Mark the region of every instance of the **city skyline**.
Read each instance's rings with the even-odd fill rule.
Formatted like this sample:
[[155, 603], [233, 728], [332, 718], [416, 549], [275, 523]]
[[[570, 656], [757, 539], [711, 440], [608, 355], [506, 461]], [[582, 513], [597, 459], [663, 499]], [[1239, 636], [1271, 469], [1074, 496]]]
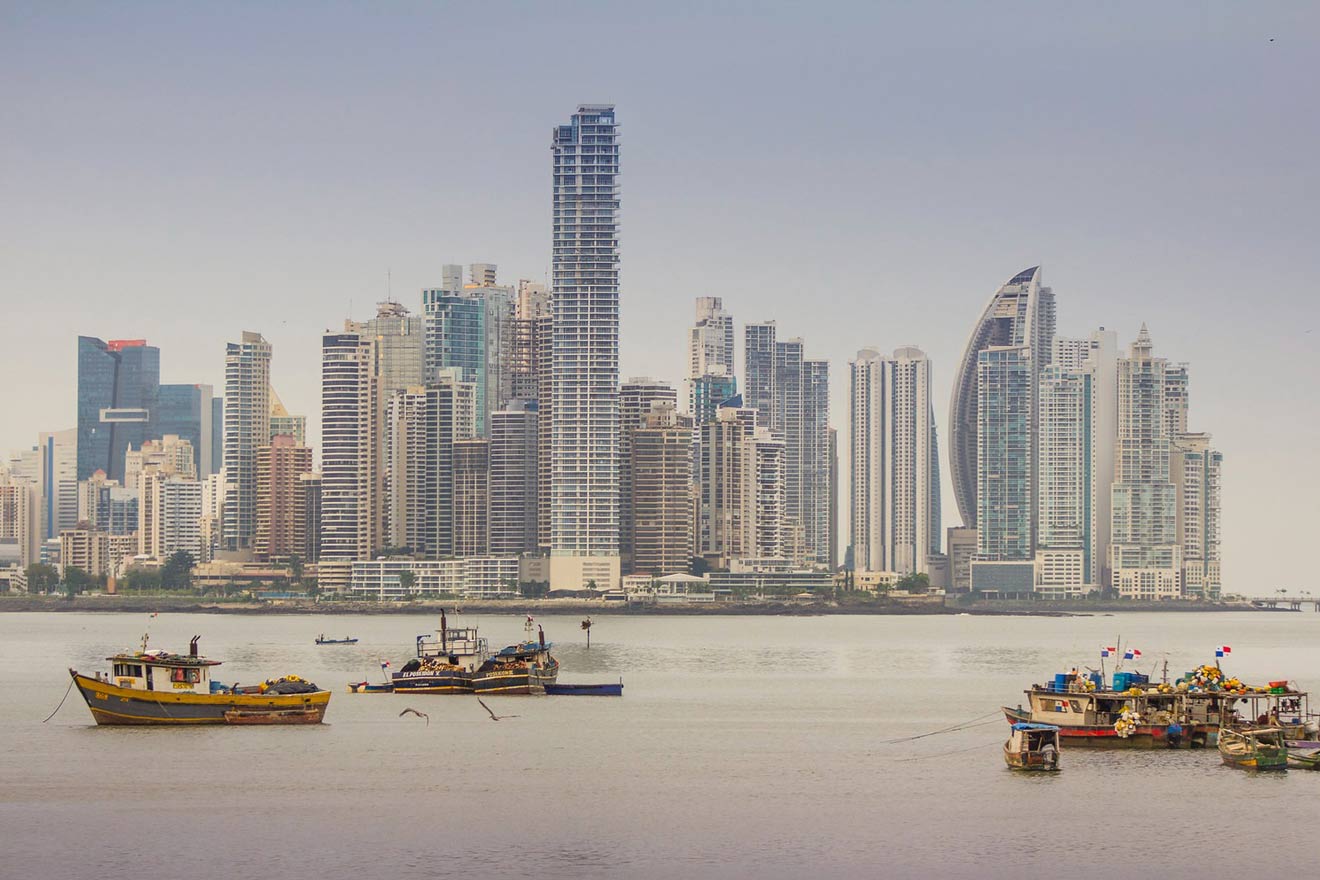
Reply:
[[[998, 283], [1022, 267], [1042, 263], [1058, 296], [1058, 334], [1076, 337], [1104, 325], [1126, 345], [1145, 321], [1170, 363], [1191, 362], [1197, 403], [1190, 430], [1211, 432], [1230, 460], [1224, 492], [1227, 588], [1240, 589], [1253, 556], [1263, 556], [1265, 534], [1285, 545], [1278, 559], [1263, 558], [1268, 581], [1284, 586], [1301, 569], [1291, 530], [1311, 508], [1316, 477], [1295, 465], [1311, 428], [1301, 407], [1314, 335], [1305, 333], [1316, 308], [1301, 300], [1316, 259], [1300, 249], [1309, 221], [1291, 214], [1292, 198], [1268, 215], [1251, 186], [1296, 184], [1298, 170], [1288, 164], [1311, 148], [1315, 131], [1302, 131], [1273, 148], [1275, 171], [1247, 162], [1246, 141], [1224, 131], [1226, 163], [1192, 150], [1184, 176], [1161, 182], [1156, 170], [1135, 162], [1131, 151], [1142, 135], [1159, 144], [1160, 126], [1137, 115], [1136, 136], [1118, 141], [1107, 170], [1128, 172], [1112, 197], [1078, 187], [1066, 168], [1048, 163], [1033, 176], [1002, 156], [1013, 184], [1042, 178], [1060, 187], [1041, 207], [1052, 218], [1016, 222], [978, 239], [949, 217], [993, 205], [996, 186], [960, 177], [967, 188], [943, 217], [950, 229], [935, 248], [847, 253], [811, 236], [803, 250], [779, 250], [775, 235], [755, 233], [757, 200], [722, 220], [744, 227], [728, 255], [698, 245], [709, 220], [688, 231], [673, 220], [676, 207], [696, 216], [711, 205], [688, 186], [662, 195], [669, 177], [657, 159], [676, 107], [633, 84], [586, 82], [501, 107], [492, 126], [506, 141], [496, 149], [509, 175], [471, 173], [489, 198], [527, 216], [528, 231], [511, 234], [483, 207], [466, 219], [473, 231], [458, 233], [437, 217], [426, 243], [404, 234], [397, 245], [356, 246], [346, 260], [334, 254], [334, 239], [311, 241], [282, 215], [260, 226], [266, 235], [289, 242], [281, 270], [267, 247], [236, 228], [225, 242], [244, 266], [185, 277], [172, 262], [196, 254], [197, 242], [184, 232], [174, 248], [125, 248], [135, 263], [116, 257], [40, 273], [45, 248], [26, 231], [15, 230], [4, 250], [20, 258], [3, 274], [5, 289], [26, 291], [14, 312], [33, 332], [3, 356], [10, 375], [30, 375], [37, 352], [46, 351], [48, 384], [6, 391], [6, 400], [26, 415], [4, 425], [0, 448], [27, 448], [41, 432], [72, 427], [71, 338], [79, 333], [107, 338], [144, 338], [162, 351], [161, 383], [202, 382], [223, 388], [218, 347], [248, 329], [262, 333], [276, 349], [272, 378], [292, 412], [309, 415], [309, 442], [320, 454], [318, 331], [371, 315], [392, 270], [394, 296], [419, 315], [416, 293], [439, 282], [442, 264], [482, 259], [500, 264], [505, 279], [545, 280], [548, 251], [543, 236], [550, 201], [544, 174], [544, 131], [575, 100], [601, 93], [618, 103], [629, 150], [623, 179], [630, 197], [622, 265], [620, 379], [653, 374], [677, 386], [685, 375], [683, 337], [695, 295], [719, 295], [740, 322], [773, 321], [835, 367], [830, 400], [834, 428], [847, 430], [843, 365], [861, 347], [921, 346], [933, 361], [936, 417], [943, 435], [957, 348], [967, 323]], [[1261, 89], [1298, 60], [1285, 49], [1266, 61], [1264, 42], [1251, 37], [1236, 75]], [[1236, 374], [1229, 347], [1267, 347], [1280, 361], [1277, 381], [1262, 386]], [[1224, 178], [1234, 194], [1238, 220], [1196, 224], [1193, 217]], [[804, 234], [818, 206], [808, 201], [804, 219], [768, 205], [769, 226]], [[1242, 310], [1234, 305], [1248, 260], [1259, 264], [1252, 297], [1266, 307]], [[1192, 37], [1217, 46], [1236, 43], [1208, 20], [1191, 21]], [[125, 209], [142, 224], [174, 216], [167, 200]], [[1096, 197], [1068, 235], [1062, 207], [1085, 192]], [[1267, 101], [1249, 110], [1266, 130], [1284, 125], [1281, 109]], [[94, 271], [110, 278], [93, 300], [82, 298], [79, 272]], [[1265, 436], [1236, 414], [1268, 411], [1282, 422]], [[865, 177], [863, 189], [897, 179], [905, 164], [890, 153], [883, 175]], [[922, 232], [942, 229], [931, 214], [898, 210]], [[453, 176], [434, 168], [417, 178], [433, 190], [453, 184]], [[44, 200], [35, 199], [37, 231], [61, 214]], [[1193, 69], [1223, 90], [1236, 88], [1193, 56]], [[1061, 127], [1045, 123], [1043, 149], [1069, 142]], [[1298, 330], [1279, 332], [1278, 308], [1289, 308], [1301, 321]], [[1156, 14], [1153, 44], [1170, 42], [1173, 24]], [[759, 134], [767, 120], [755, 108], [737, 117]], [[945, 475], [944, 525], [953, 526], [954, 496]], [[1154, 101], [1177, 85], [1165, 74], [1151, 85]], [[359, 229], [371, 222], [361, 216], [317, 228]], [[751, 163], [753, 182], [764, 187], [772, 167]], [[772, 279], [785, 277], [789, 296], [769, 294]], [[59, 155], [38, 166], [37, 180], [58, 166]], [[1209, 109], [1195, 105], [1194, 121], [1211, 125]], [[1255, 525], [1283, 519], [1282, 536]], [[185, 289], [191, 310], [168, 306]], [[163, 180], [190, 170], [166, 166], [156, 176]], [[912, 209], [910, 194], [901, 186], [896, 206]], [[1043, 85], [1028, 94], [1040, 102], [1053, 93]], [[1100, 101], [1112, 122], [1127, 114]], [[122, 243], [125, 232], [105, 229], [107, 241]], [[807, 166], [808, 178], [825, 180], [825, 169]], [[1143, 230], [1163, 229], [1157, 249]], [[271, 194], [298, 195], [272, 182]], [[1091, 83], [1092, 97], [1112, 94]], [[960, 28], [949, 42], [968, 41]], [[236, 205], [213, 193], [231, 213]]]

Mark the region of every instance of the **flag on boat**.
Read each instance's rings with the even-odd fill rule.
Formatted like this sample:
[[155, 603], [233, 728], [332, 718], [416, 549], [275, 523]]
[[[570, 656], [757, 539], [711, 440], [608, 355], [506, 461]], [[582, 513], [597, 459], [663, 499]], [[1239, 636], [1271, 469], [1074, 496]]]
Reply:
[[1231, 647], [1227, 646], [1221, 646], [1216, 648], [1215, 655], [1217, 658], [1221, 658], [1230, 653], [1231, 653]]
[[149, 614], [149, 619], [153, 619], [158, 617], [158, 612], [151, 612], [153, 613]]
[[1124, 659], [1128, 659], [1128, 660], [1140, 658], [1142, 656], [1142, 652], [1137, 649], [1129, 649], [1124, 654]]
[[527, 615], [527, 623], [529, 624], [533, 623], [534, 619], [531, 615]]
[[380, 663], [381, 669], [385, 669], [390, 667], [390, 662], [387, 660], [382, 660]]
[[1103, 658], [1111, 656], [1115, 648], [1108, 647], [1104, 647], [1101, 649], [1100, 656]]

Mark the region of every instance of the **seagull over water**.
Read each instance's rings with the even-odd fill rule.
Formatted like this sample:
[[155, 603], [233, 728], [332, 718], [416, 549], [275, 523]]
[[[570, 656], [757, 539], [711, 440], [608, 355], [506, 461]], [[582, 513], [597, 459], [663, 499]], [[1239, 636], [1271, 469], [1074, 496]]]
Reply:
[[399, 713], [399, 718], [409, 714], [424, 718], [428, 727], [429, 725], [429, 714], [410, 708], [406, 708]]
[[516, 718], [521, 716], [515, 715], [507, 715], [501, 716], [497, 715], [483, 702], [479, 696], [477, 700], [487, 712], [493, 721], [498, 721], [507, 718]]

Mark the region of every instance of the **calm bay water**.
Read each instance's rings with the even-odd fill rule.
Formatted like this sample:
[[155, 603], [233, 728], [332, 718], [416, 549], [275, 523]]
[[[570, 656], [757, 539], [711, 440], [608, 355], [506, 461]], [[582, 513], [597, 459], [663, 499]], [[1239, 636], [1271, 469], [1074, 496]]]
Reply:
[[[1144, 651], [1142, 672], [1168, 658], [1172, 674], [1212, 658], [1216, 644], [1234, 647], [1225, 669], [1254, 683], [1284, 677], [1320, 692], [1320, 613], [1300, 614], [1142, 614], [1073, 618], [913, 617], [597, 617], [589, 652], [576, 617], [540, 617], [561, 661], [561, 681], [625, 680], [625, 698], [487, 698], [496, 712], [520, 716], [493, 723], [473, 698], [346, 694], [346, 682], [380, 677], [379, 659], [406, 660], [415, 636], [439, 626], [430, 616], [319, 617], [164, 615], [150, 623], [152, 646], [181, 651], [198, 632], [204, 654], [225, 661], [218, 677], [246, 682], [293, 672], [334, 690], [325, 725], [316, 728], [170, 729], [96, 728], [76, 692], [49, 723], [42, 724], [68, 685], [67, 666], [99, 671], [111, 652], [136, 645], [148, 623], [144, 615], [0, 614], [0, 876], [11, 877], [503, 877], [860, 877], [1171, 878], [1320, 872], [1320, 773], [1253, 775], [1223, 767], [1212, 752], [1065, 752], [1062, 774], [1014, 775], [1002, 763], [1003, 722], [896, 745], [882, 741], [950, 726], [1020, 702], [1022, 686], [1075, 665], [1098, 662], [1098, 648], [1118, 638]], [[461, 617], [498, 646], [522, 637], [521, 615]], [[314, 646], [320, 633], [361, 638], [357, 646]], [[397, 714], [410, 706], [429, 713], [430, 723]]]

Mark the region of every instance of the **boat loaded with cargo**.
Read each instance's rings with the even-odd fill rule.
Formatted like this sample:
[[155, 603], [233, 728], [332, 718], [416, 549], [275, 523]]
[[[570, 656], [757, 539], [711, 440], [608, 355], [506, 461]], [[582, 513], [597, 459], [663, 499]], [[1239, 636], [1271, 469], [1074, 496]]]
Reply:
[[[392, 691], [397, 693], [440, 694], [544, 694], [547, 686], [556, 682], [559, 664], [549, 651], [551, 647], [539, 626], [533, 631], [534, 621], [528, 616], [523, 641], [494, 652], [490, 651], [487, 639], [479, 635], [476, 627], [449, 627], [446, 614], [442, 611], [440, 628], [435, 636], [424, 634], [416, 637], [416, 656], [391, 676]], [[360, 692], [373, 691], [364, 686]]]
[[532, 638], [533, 618], [527, 617], [525, 637], [522, 642], [506, 647], [483, 663], [472, 677], [472, 688], [475, 693], [505, 695], [546, 693], [546, 688], [555, 684], [560, 664], [550, 653], [551, 645], [546, 641], [543, 629], [537, 626], [536, 639]]
[[115, 654], [106, 659], [112, 664], [109, 674], [84, 675], [71, 668], [69, 672], [98, 725], [296, 724], [321, 723], [331, 694], [294, 675], [268, 680], [254, 686], [226, 685], [214, 679], [213, 670], [222, 663], [199, 655], [199, 636], [194, 636], [187, 655], [147, 649], [147, 639], [144, 635], [140, 651]]
[[1152, 682], [1146, 673], [1116, 671], [1107, 683], [1102, 671], [1058, 673], [1045, 685], [1035, 684], [1026, 690], [1027, 704], [1002, 709], [1009, 724], [1028, 722], [1059, 726], [1060, 741], [1072, 747], [1127, 748], [1202, 748], [1215, 746], [1221, 730], [1248, 725], [1279, 728], [1285, 738], [1298, 750], [1307, 748], [1315, 737], [1316, 720], [1309, 710], [1308, 695], [1285, 681], [1270, 681], [1267, 686], [1252, 686], [1225, 674], [1217, 663], [1200, 666], [1170, 683], [1166, 669], [1162, 682]]
[[436, 636], [425, 634], [416, 637], [416, 656], [391, 676], [392, 690], [397, 693], [436, 694], [473, 694], [473, 676], [491, 657], [486, 639], [479, 636], [477, 627], [449, 628], [446, 613], [441, 610], [441, 627]]

